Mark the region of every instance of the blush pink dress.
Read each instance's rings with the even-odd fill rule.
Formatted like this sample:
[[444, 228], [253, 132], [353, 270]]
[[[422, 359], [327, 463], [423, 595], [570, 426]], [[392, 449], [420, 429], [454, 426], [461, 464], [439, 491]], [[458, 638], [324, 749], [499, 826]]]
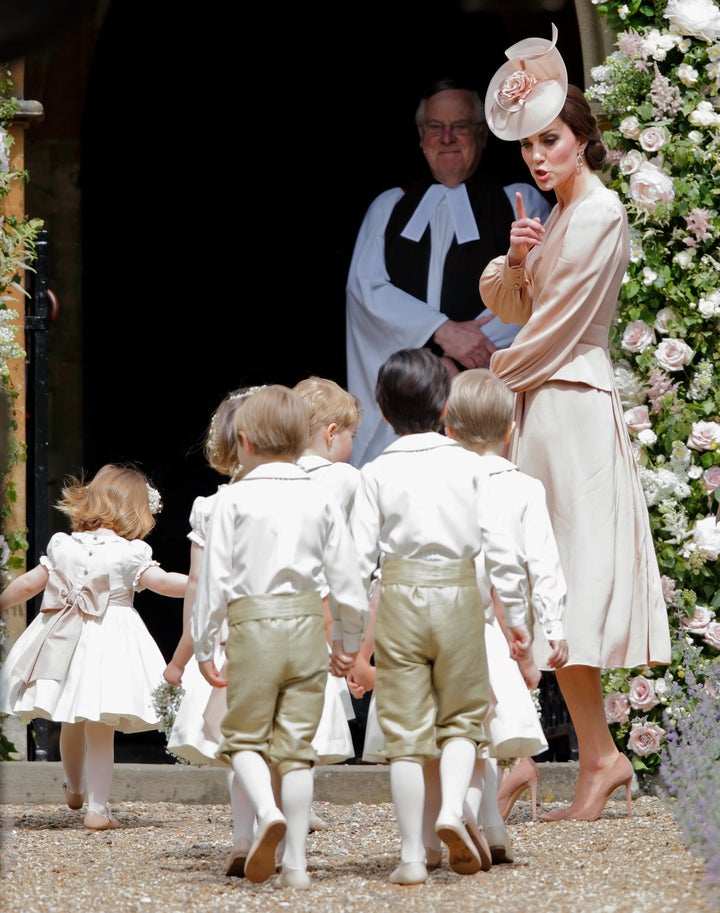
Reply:
[[567, 586], [565, 620], [570, 663], [602, 668], [632, 668], [646, 664], [667, 664], [671, 657], [669, 627], [646, 503], [624, 419], [608, 347], [608, 337], [629, 256], [627, 216], [618, 196], [594, 176], [587, 194], [561, 210], [557, 204], [545, 224], [544, 241], [529, 252], [524, 263], [512, 269], [501, 256], [486, 266], [479, 284], [484, 303], [504, 321], [523, 325], [510, 348], [494, 353], [490, 367], [516, 394], [516, 428], [508, 457], [522, 470], [542, 480]]

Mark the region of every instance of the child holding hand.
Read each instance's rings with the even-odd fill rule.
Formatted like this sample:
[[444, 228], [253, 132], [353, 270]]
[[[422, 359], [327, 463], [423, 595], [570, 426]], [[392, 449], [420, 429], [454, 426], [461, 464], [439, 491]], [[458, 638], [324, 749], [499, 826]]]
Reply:
[[489, 618], [494, 654], [488, 658], [496, 701], [489, 724], [491, 736], [490, 757], [477, 760], [468, 799], [470, 827], [476, 822], [484, 827], [494, 862], [511, 862], [513, 857], [499, 804], [499, 788], [495, 759], [529, 758], [543, 750], [546, 744], [528, 688], [537, 686], [540, 669], [555, 670], [564, 666], [568, 658], [568, 647], [564, 632], [563, 619], [567, 589], [549, 513], [543, 483], [520, 470], [504, 456], [514, 427], [514, 395], [504, 382], [487, 369], [470, 369], [453, 378], [445, 418], [446, 434], [478, 456], [478, 462], [489, 479], [485, 504], [491, 515], [502, 512], [522, 558], [525, 575], [522, 585], [529, 595], [532, 618], [531, 651], [517, 651], [510, 632], [510, 656], [519, 661], [519, 669], [507, 664], [506, 639], [500, 635], [513, 623], [498, 591], [492, 593], [496, 610], [490, 607]]
[[[307, 872], [306, 846], [313, 790], [313, 769], [318, 757], [312, 743], [322, 714], [328, 665], [322, 596], [327, 586], [334, 595], [331, 670], [344, 678], [351, 667], [363, 637], [368, 609], [348, 524], [335, 498], [325, 493], [296, 462], [308, 445], [308, 412], [299, 394], [282, 385], [270, 385], [244, 400], [235, 416], [239, 480], [218, 493], [208, 531], [191, 620], [192, 640], [202, 675], [215, 687], [227, 688], [227, 712], [221, 723], [222, 740], [218, 755], [232, 769], [247, 794], [259, 822], [244, 864], [244, 876], [253, 883], [265, 882], [275, 871], [277, 847], [285, 839], [279, 885], [307, 890], [312, 882]], [[226, 676], [220, 675], [213, 659], [218, 634], [225, 619], [229, 624]], [[273, 788], [271, 765], [280, 776], [280, 811]]]

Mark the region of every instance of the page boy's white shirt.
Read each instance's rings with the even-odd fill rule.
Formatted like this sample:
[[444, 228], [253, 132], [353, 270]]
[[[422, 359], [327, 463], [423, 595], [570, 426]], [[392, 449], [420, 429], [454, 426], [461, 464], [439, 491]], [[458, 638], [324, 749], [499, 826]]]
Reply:
[[300, 466], [284, 462], [272, 462], [255, 468], [240, 480], [218, 492], [213, 510], [201, 566], [191, 621], [191, 631], [196, 658], [200, 662], [212, 658], [214, 641], [230, 603], [245, 596], [292, 594], [310, 591], [322, 593], [327, 581], [334, 596], [332, 638], [342, 641], [346, 652], [358, 652], [368, 617], [367, 599], [360, 577], [357, 556], [346, 520], [334, 498], [322, 490]]
[[404, 558], [437, 561], [466, 558], [475, 560], [483, 554], [489, 576], [505, 606], [507, 622], [512, 626], [527, 623], [527, 576], [514, 540], [504, 526], [503, 514], [492, 515], [484, 508], [489, 479], [476, 455], [438, 432], [403, 435], [360, 469], [361, 477], [350, 520], [353, 537], [360, 556], [360, 567], [364, 583], [369, 586], [379, 558]]
[[336, 499], [345, 513], [346, 517], [349, 517], [357, 488], [359, 484], [359, 470], [355, 467], [346, 462], [338, 461], [334, 462], [316, 454], [303, 454], [296, 462], [314, 479], [327, 487], [327, 489]]
[[530, 601], [533, 607], [536, 625], [536, 635], [541, 631], [547, 641], [565, 639], [563, 619], [567, 592], [565, 579], [547, 505], [545, 488], [541, 481], [519, 470], [513, 462], [494, 454], [477, 455], [489, 477], [490, 484], [486, 497], [491, 517], [497, 512], [502, 512], [523, 555], [530, 584]]

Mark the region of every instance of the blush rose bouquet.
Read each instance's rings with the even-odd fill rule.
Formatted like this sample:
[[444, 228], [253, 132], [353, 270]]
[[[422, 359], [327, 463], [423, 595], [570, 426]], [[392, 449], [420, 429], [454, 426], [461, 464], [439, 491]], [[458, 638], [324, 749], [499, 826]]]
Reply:
[[601, 65], [593, 68], [586, 94], [600, 120], [609, 156], [603, 177], [626, 206], [631, 234], [631, 255], [610, 339], [616, 379], [647, 502], [671, 628], [672, 660], [669, 666], [603, 672], [606, 716], [617, 745], [629, 755], [638, 773], [657, 772], [670, 732], [692, 712], [700, 685], [719, 656], [720, 634], [720, 382], [720, 292], [717, 288], [720, 269], [720, 194], [717, 175], [720, 170], [720, 8], [714, 0], [630, 0], [622, 5], [592, 1], [615, 35], [615, 50]]

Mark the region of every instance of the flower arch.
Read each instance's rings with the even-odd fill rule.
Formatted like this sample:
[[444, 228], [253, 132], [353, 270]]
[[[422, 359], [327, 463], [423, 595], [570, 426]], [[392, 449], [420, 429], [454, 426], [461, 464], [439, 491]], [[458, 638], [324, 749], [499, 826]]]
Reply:
[[623, 5], [595, 4], [617, 37], [615, 50], [601, 65], [593, 68], [586, 95], [602, 112], [605, 142], [609, 151], [605, 178], [627, 207], [631, 236], [631, 259], [620, 297], [617, 322], [611, 334], [615, 373], [646, 496], [670, 621], [673, 649], [671, 666], [605, 672], [606, 715], [617, 743], [630, 756], [638, 772], [658, 770], [669, 731], [692, 712], [700, 688], [717, 666], [720, 650], [720, 526], [718, 518], [720, 491], [720, 250], [720, 10], [712, 0], [671, 0], [653, 3], [631, 0]]

